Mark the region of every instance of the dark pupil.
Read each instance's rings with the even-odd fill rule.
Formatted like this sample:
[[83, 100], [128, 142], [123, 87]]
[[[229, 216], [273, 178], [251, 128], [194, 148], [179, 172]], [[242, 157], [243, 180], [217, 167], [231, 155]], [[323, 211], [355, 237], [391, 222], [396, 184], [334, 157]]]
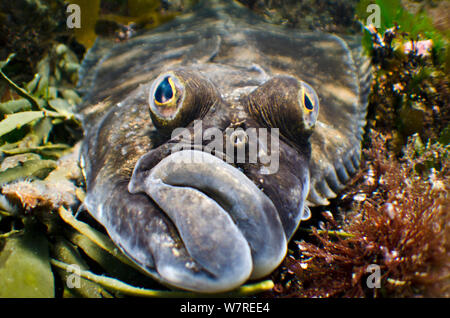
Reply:
[[312, 110], [313, 109], [313, 105], [311, 101], [307, 95], [305, 93], [304, 98], [304, 103], [305, 107], [309, 110]]
[[169, 78], [170, 77], [166, 77], [159, 85], [156, 90], [155, 93], [155, 98], [157, 102], [161, 103], [161, 104], [166, 102], [172, 98], [173, 96], [173, 91], [171, 86], [168, 80]]

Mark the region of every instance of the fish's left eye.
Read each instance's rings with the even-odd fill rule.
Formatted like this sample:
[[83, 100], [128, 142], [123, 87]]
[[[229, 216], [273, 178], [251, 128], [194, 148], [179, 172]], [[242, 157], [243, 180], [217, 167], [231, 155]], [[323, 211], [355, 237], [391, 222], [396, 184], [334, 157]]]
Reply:
[[281, 133], [293, 141], [303, 143], [311, 135], [318, 117], [319, 107], [319, 99], [317, 94], [313, 88], [305, 82], [291, 76], [275, 76], [261, 85], [250, 93], [246, 99], [246, 106], [249, 112], [264, 125], [273, 128], [279, 128]]

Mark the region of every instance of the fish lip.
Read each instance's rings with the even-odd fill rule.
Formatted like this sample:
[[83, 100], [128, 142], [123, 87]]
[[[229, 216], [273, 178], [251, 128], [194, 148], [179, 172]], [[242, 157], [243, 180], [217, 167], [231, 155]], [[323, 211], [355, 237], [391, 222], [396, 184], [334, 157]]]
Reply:
[[[250, 278], [255, 279], [263, 277], [271, 273], [283, 260], [287, 251], [287, 241], [282, 224], [275, 206], [268, 196], [263, 193], [251, 180], [238, 169], [219, 158], [209, 153], [196, 150], [180, 150], [167, 156], [151, 167], [145, 162], [147, 156], [151, 157], [151, 152], [141, 157], [136, 165], [131, 179], [128, 188], [131, 193], [145, 192], [163, 211], [167, 213], [161, 206], [161, 197], [158, 204], [157, 186], [163, 184], [175, 188], [194, 189], [212, 200], [232, 216], [232, 220], [242, 233], [250, 246], [253, 266]], [[197, 156], [198, 162], [186, 160], [187, 157], [191, 158]]]

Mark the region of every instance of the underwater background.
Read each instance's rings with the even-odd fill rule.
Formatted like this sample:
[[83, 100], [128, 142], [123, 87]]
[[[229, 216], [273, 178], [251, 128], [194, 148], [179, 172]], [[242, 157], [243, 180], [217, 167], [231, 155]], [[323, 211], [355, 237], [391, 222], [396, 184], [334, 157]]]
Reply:
[[[363, 45], [372, 62], [374, 72], [364, 139], [362, 166], [350, 183], [329, 206], [312, 209], [313, 218], [302, 224], [289, 245], [288, 255], [280, 267], [265, 280], [245, 285], [227, 296], [286, 297], [450, 297], [449, 141], [450, 65], [449, 45], [450, 25], [450, 1], [374, 0], [350, 1], [328, 0], [241, 0], [242, 4], [262, 16], [269, 22], [300, 30], [314, 30], [342, 34], [364, 33]], [[17, 0], [0, 2], [0, 297], [117, 297], [121, 296], [166, 297], [188, 296], [187, 292], [170, 291], [139, 272], [131, 262], [119, 252], [100, 226], [80, 207], [85, 195], [83, 176], [76, 159], [83, 134], [74, 107], [81, 103], [83, 95], [76, 87], [84, 56], [98, 36], [107, 37], [119, 43], [125, 41], [141, 30], [150, 30], [192, 9], [199, 2], [194, 0], [73, 0]], [[368, 288], [372, 264], [378, 264], [381, 273], [380, 288]], [[77, 22], [71, 18], [71, 4], [78, 4], [83, 15], [81, 28], [70, 28], [68, 24]], [[375, 20], [369, 7], [373, 3], [381, 9], [377, 28], [367, 22]], [[80, 288], [72, 288], [77, 279], [72, 273], [81, 275]]]

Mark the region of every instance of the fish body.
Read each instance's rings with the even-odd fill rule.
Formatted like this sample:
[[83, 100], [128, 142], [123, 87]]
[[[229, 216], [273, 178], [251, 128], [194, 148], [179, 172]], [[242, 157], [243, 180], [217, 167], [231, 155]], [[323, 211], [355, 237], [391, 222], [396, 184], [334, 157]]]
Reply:
[[161, 282], [173, 287], [207, 293], [227, 291], [237, 287], [249, 279], [257, 279], [268, 275], [280, 264], [287, 251], [287, 243], [305, 216], [306, 206], [327, 204], [358, 169], [370, 78], [370, 65], [364, 57], [357, 37], [344, 37], [318, 32], [306, 32], [270, 25], [234, 2], [218, 2], [208, 7], [204, 6], [156, 29], [140, 34], [118, 45], [99, 39], [85, 59], [81, 83], [85, 93], [85, 101], [78, 109], [85, 133], [81, 161], [87, 184], [86, 207], [95, 219], [105, 227], [112, 240], [141, 268]]

